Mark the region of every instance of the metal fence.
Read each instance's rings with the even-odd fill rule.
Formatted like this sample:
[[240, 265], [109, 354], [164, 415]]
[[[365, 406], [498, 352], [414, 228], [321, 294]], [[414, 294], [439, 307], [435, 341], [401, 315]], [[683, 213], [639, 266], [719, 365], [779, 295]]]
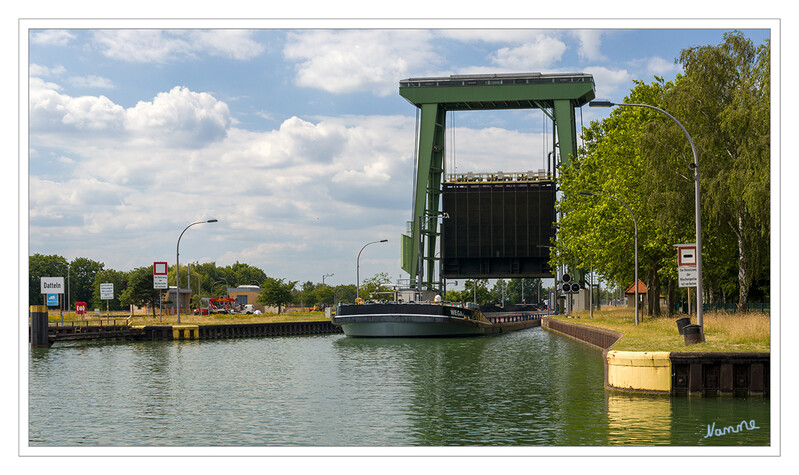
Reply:
[[[738, 313], [738, 307], [737, 303], [703, 303], [703, 312]], [[749, 302], [746, 306], [745, 312], [750, 313], [770, 313], [770, 302]], [[674, 311], [688, 313], [688, 303], [679, 303], [675, 305]]]

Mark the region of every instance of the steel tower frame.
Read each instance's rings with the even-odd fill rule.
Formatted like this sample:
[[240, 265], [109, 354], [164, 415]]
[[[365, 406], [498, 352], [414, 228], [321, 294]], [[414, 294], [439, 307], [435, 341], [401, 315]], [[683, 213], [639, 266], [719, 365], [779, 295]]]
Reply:
[[[568, 166], [570, 157], [577, 155], [577, 134], [574, 108], [583, 106], [596, 97], [593, 76], [586, 74], [557, 74], [523, 73], [519, 74], [459, 75], [435, 78], [413, 78], [400, 81], [399, 94], [420, 110], [419, 130], [413, 213], [410, 235], [401, 235], [401, 268], [410, 274], [411, 281], [425, 275], [418, 262], [427, 261], [426, 287], [429, 291], [433, 289], [436, 241], [439, 235], [438, 224], [441, 190], [444, 167], [446, 111], [522, 109], [542, 109], [552, 121], [556, 139], [555, 149], [559, 152], [561, 163]], [[426, 237], [427, 253], [423, 251], [422, 237]]]

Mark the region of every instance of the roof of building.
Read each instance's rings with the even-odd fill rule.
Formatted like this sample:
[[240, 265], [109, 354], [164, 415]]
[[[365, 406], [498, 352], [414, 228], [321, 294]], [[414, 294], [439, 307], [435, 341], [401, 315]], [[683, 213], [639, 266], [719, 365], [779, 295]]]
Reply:
[[[647, 291], [646, 285], [639, 279], [638, 282], [638, 293], [640, 294], [642, 293], [646, 293]], [[632, 285], [624, 292], [627, 294], [634, 294], [635, 290], [634, 285]]]

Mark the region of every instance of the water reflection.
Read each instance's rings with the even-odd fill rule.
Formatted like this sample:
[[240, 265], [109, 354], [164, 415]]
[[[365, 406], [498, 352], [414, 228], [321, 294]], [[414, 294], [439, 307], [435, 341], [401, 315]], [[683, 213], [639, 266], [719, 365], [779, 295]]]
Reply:
[[[60, 345], [30, 351], [30, 444], [49, 446], [364, 446], [470, 446], [759, 445], [769, 444], [769, 399], [759, 398], [675, 398], [604, 391], [601, 352], [581, 343], [538, 329], [486, 337], [399, 339], [348, 338], [342, 335], [305, 336], [176, 342], [100, 343]], [[705, 439], [708, 425], [737, 425], [743, 420], [755, 420], [759, 429]]]
[[652, 395], [632, 394], [609, 391], [605, 397], [607, 409], [608, 424], [607, 439], [608, 445], [642, 445], [649, 446], [670, 444], [671, 439], [672, 408], [669, 396], [661, 395]]

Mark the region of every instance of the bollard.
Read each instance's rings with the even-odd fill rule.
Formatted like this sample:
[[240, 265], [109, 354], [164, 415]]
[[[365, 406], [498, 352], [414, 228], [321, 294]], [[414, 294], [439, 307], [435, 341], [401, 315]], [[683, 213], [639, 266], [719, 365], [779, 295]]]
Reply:
[[698, 325], [690, 324], [683, 327], [684, 341], [686, 346], [699, 343], [704, 342], [704, 336], [702, 332], [702, 328]]
[[688, 317], [684, 317], [677, 319], [676, 322], [679, 334], [683, 335], [684, 333], [684, 327], [690, 324], [690, 318]]
[[48, 310], [47, 306], [41, 305], [30, 305], [31, 331], [31, 347], [49, 347], [50, 345], [48, 334]]

